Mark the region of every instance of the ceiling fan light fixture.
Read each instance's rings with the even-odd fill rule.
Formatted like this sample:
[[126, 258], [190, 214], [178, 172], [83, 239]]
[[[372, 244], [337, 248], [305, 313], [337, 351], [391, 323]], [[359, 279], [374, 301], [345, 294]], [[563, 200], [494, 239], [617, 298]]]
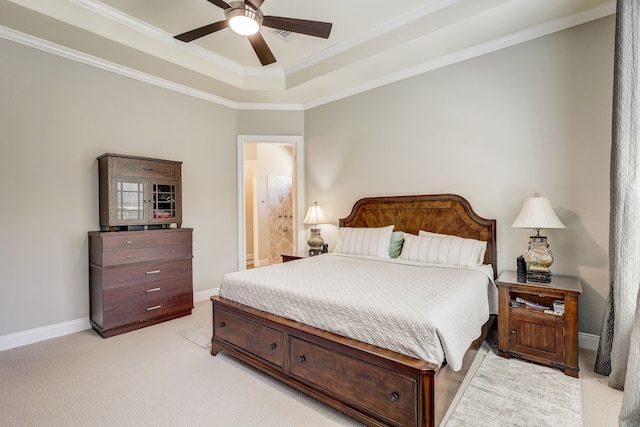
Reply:
[[225, 10], [225, 15], [232, 30], [240, 35], [247, 36], [255, 34], [259, 31], [262, 20], [262, 14], [244, 2], [232, 2], [230, 5], [231, 7]]
[[240, 15], [229, 18], [229, 25], [233, 31], [241, 35], [246, 36], [252, 35], [258, 32], [260, 26], [257, 21], [247, 16]]

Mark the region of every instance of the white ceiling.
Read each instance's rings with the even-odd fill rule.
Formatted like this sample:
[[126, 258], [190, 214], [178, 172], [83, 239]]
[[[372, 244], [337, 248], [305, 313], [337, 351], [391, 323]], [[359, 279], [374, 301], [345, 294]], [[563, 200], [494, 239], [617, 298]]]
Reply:
[[175, 40], [172, 36], [224, 19], [224, 10], [205, 0], [0, 0], [0, 36], [80, 61], [236, 108], [306, 109], [369, 89], [561, 30], [615, 13], [615, 0], [349, 0], [265, 0], [260, 10], [267, 15], [331, 22], [333, 26], [329, 40], [293, 33], [282, 39], [263, 26], [260, 31], [278, 62], [262, 67], [248, 41], [228, 28], [188, 43]]

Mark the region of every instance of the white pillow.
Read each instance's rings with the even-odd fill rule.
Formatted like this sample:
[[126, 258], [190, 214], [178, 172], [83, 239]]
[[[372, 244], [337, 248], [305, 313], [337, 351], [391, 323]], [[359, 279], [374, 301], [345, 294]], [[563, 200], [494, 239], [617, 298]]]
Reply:
[[474, 253], [478, 252], [478, 255], [475, 266], [483, 265], [484, 263], [485, 255], [487, 247], [487, 242], [479, 240], [471, 239], [466, 239], [458, 236], [428, 232], [423, 230], [419, 230], [418, 236], [433, 236], [445, 238], [454, 238], [473, 241], [476, 244], [473, 248]]
[[386, 227], [374, 228], [340, 227], [339, 232], [338, 241], [334, 253], [350, 254], [385, 258], [389, 258], [389, 250], [391, 234], [395, 226], [391, 225]]
[[470, 267], [482, 265], [487, 244], [486, 242], [472, 239], [466, 239], [456, 236], [445, 235], [420, 231], [418, 236], [406, 234], [402, 252], [399, 258], [404, 260], [446, 265]]

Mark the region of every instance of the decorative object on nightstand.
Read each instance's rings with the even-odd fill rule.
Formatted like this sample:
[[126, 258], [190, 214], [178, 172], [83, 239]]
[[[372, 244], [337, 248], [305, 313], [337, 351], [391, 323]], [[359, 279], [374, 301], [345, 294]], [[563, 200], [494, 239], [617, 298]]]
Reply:
[[528, 228], [536, 230], [536, 235], [530, 237], [528, 250], [523, 254], [527, 265], [527, 281], [542, 283], [551, 283], [551, 273], [549, 269], [554, 260], [550, 247], [547, 241], [547, 237], [539, 235], [542, 229], [555, 228], [566, 228], [564, 224], [560, 221], [553, 210], [549, 201], [547, 198], [540, 197], [539, 193], [535, 193], [533, 197], [526, 199], [520, 213], [511, 227], [514, 228]]
[[309, 206], [308, 211], [303, 221], [304, 224], [312, 224], [311, 233], [308, 243], [310, 255], [316, 255], [324, 252], [325, 245], [320, 233], [321, 230], [316, 226], [319, 224], [328, 222], [328, 221], [322, 206], [314, 202], [314, 205]]
[[561, 369], [567, 376], [578, 377], [579, 373], [578, 356], [578, 298], [582, 291], [579, 278], [567, 276], [554, 275], [550, 284], [536, 283], [523, 283], [518, 280], [516, 271], [505, 271], [495, 280], [499, 290], [498, 347], [499, 355], [506, 358], [517, 357]]

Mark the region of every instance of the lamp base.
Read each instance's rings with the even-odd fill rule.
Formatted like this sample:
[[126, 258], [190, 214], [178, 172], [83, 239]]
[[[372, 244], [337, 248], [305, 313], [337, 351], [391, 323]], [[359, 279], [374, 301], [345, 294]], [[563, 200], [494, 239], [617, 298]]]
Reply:
[[551, 265], [553, 264], [554, 260], [552, 252], [545, 236], [535, 235], [537, 236], [530, 236], [528, 251], [524, 255], [524, 259], [527, 265], [527, 270], [532, 270], [538, 272], [548, 272]]
[[324, 242], [320, 234], [320, 228], [312, 228], [310, 237], [308, 241], [309, 251], [309, 255], [317, 255], [323, 253]]
[[524, 259], [526, 263], [527, 269], [526, 277], [528, 282], [539, 283], [550, 283], [552, 275], [549, 268], [553, 263], [554, 260], [552, 252], [545, 236], [541, 236], [539, 233], [534, 236], [530, 236], [528, 251], [524, 255]]

